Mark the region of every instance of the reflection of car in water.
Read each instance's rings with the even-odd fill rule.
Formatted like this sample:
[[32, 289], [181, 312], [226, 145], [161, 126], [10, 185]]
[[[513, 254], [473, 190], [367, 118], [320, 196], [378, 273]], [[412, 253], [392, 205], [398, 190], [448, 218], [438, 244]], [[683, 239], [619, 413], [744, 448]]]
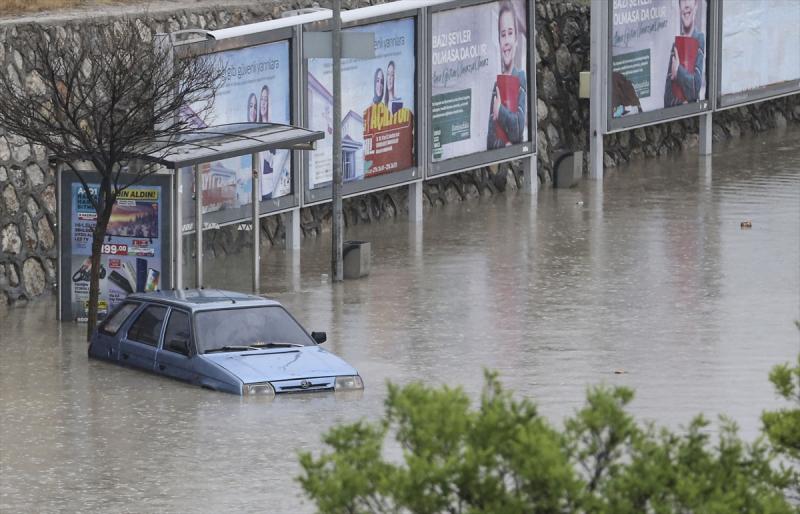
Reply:
[[202, 177], [203, 205], [209, 207], [224, 208], [226, 207], [231, 208], [235, 207], [236, 201], [236, 172], [226, 167], [220, 162], [215, 162], [203, 170]]

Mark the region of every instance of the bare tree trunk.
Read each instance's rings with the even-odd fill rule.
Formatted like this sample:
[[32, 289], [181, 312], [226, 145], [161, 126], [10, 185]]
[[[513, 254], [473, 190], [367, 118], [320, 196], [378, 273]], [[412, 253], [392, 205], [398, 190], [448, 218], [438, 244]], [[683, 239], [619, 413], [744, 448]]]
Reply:
[[89, 341], [94, 330], [97, 324], [99, 296], [99, 287], [102, 247], [107, 228], [108, 219], [102, 220], [102, 213], [98, 213], [98, 217], [93, 234], [90, 277], [87, 334], [87, 341]]

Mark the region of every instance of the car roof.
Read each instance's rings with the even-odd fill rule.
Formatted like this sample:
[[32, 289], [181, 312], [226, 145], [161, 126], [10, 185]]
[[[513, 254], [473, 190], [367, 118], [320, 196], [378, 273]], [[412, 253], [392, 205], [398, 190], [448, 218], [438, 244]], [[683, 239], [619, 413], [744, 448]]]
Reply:
[[187, 289], [183, 290], [170, 290], [131, 294], [125, 299], [152, 302], [163, 303], [184, 308], [193, 311], [210, 310], [262, 306], [271, 306], [280, 305], [280, 303], [263, 297], [236, 292], [216, 289]]

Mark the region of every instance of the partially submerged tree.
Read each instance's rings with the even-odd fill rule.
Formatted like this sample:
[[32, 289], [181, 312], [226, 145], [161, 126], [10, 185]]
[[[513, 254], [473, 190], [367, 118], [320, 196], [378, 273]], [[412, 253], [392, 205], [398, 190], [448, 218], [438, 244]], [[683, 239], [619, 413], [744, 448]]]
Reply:
[[[174, 59], [170, 46], [154, 44], [154, 38], [142, 24], [130, 18], [112, 23], [81, 27], [79, 42], [66, 37], [63, 29], [37, 24], [30, 25], [30, 76], [17, 80], [9, 73], [0, 73], [0, 127], [47, 149], [51, 160], [63, 164], [77, 175], [97, 214], [92, 243], [88, 324], [88, 337], [97, 323], [101, 249], [114, 204], [120, 193], [156, 171], [157, 166], [145, 163], [128, 168], [131, 159], [142, 152], [157, 150], [162, 158], [173, 152], [181, 134], [190, 128], [189, 121], [176, 115], [183, 106], [192, 105], [201, 117], [212, 109], [214, 96], [222, 77], [222, 69], [211, 59]], [[96, 194], [91, 188], [82, 164], [89, 162], [100, 178]]]

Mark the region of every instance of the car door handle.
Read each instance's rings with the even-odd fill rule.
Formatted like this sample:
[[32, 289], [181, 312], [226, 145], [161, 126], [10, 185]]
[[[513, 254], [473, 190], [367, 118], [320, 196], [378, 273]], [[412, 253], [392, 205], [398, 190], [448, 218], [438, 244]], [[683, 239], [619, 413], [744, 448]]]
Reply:
[[163, 370], [162, 371], [166, 369], [166, 366], [163, 364], [159, 364], [159, 370]]

